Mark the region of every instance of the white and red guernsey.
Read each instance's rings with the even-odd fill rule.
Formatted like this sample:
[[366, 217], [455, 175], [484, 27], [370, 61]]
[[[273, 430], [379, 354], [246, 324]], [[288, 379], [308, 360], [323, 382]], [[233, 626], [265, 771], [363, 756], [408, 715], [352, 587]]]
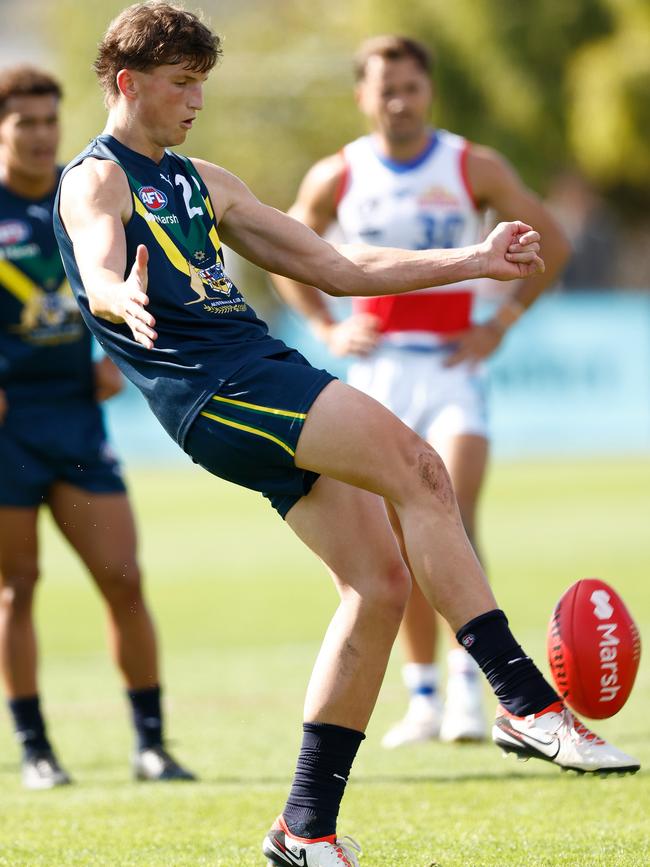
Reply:
[[[337, 198], [337, 219], [347, 243], [361, 242], [373, 245], [408, 249], [453, 248], [476, 244], [482, 237], [482, 214], [475, 202], [467, 179], [466, 164], [469, 143], [461, 137], [443, 130], [436, 130], [423, 153], [409, 162], [399, 163], [384, 156], [379, 150], [373, 136], [364, 136], [348, 144], [342, 151], [346, 167]], [[441, 289], [426, 289], [401, 295], [353, 299], [355, 312], [371, 313], [378, 317], [381, 331], [388, 342], [396, 344], [437, 342], [443, 336], [469, 328], [476, 285], [466, 282]]]

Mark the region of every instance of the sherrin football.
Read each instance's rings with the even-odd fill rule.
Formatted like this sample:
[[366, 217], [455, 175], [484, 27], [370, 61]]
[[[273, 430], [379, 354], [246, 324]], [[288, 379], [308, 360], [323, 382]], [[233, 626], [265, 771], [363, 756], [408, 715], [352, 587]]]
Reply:
[[593, 719], [604, 719], [615, 715], [627, 701], [633, 686], [639, 665], [641, 644], [638, 630], [623, 601], [613, 588], [600, 579], [589, 578], [577, 581], [562, 596], [554, 609], [548, 629], [547, 642], [548, 659], [558, 692], [577, 714]]

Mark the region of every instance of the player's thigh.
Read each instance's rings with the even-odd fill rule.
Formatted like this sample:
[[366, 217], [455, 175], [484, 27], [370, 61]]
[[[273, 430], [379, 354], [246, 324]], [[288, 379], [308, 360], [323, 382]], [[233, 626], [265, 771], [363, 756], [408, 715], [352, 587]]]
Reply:
[[398, 505], [422, 487], [425, 474], [433, 486], [445, 483], [443, 478], [432, 479], [439, 469], [436, 465], [437, 456], [432, 448], [388, 410], [374, 399], [339, 381], [333, 381], [321, 392], [310, 409], [297, 445], [295, 456], [296, 465], [381, 495]]
[[9, 588], [31, 590], [38, 576], [38, 542], [37, 529], [38, 507], [18, 507], [0, 505], [0, 586], [5, 590]]
[[98, 582], [114, 580], [116, 575], [123, 574], [127, 580], [136, 580], [138, 576], [136, 553], [137, 544], [135, 522], [126, 492], [106, 493], [91, 492], [65, 482], [58, 482], [52, 487], [49, 498], [49, 505], [54, 519], [59, 529]]
[[287, 514], [286, 521], [299, 538], [321, 559], [332, 573], [340, 591], [352, 590], [362, 595], [375, 592], [394, 595], [399, 604], [404, 603], [410, 591], [410, 577], [391, 528], [383, 501], [372, 493], [322, 475], [308, 494], [300, 499]]

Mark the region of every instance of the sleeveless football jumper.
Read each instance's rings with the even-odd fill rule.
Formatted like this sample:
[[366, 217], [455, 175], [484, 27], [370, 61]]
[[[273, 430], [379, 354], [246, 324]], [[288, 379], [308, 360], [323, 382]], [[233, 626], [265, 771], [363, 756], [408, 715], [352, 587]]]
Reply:
[[[337, 219], [346, 242], [410, 249], [451, 248], [473, 245], [480, 240], [482, 216], [476, 206], [466, 177], [465, 164], [468, 144], [466, 140], [444, 130], [435, 130], [423, 152], [411, 161], [399, 163], [389, 159], [380, 152], [372, 136], [363, 136], [343, 148], [346, 171], [337, 208]], [[470, 282], [391, 296], [354, 299], [355, 311], [377, 315], [384, 338], [390, 342], [407, 342], [414, 332], [443, 335], [469, 328], [474, 287]]]
[[46, 499], [51, 485], [57, 481], [64, 481], [86, 490], [101, 493], [124, 491], [116, 461], [107, 446], [102, 414], [94, 399], [94, 380], [90, 334], [83, 322], [68, 283], [53, 231], [52, 218], [56, 190], [38, 199], [22, 197], [0, 183], [0, 387], [5, 393], [9, 409], [0, 427], [0, 505], [26, 507], [38, 505]]
[[305, 416], [315, 397], [335, 377], [311, 367], [304, 358], [271, 335], [226, 273], [213, 206], [205, 184], [190, 159], [167, 150], [159, 163], [129, 148], [110, 135], [100, 135], [65, 168], [64, 173], [89, 158], [114, 161], [124, 171], [130, 187], [133, 213], [124, 227], [127, 249], [126, 275], [131, 271], [139, 243], [148, 247], [148, 311], [155, 317], [158, 337], [152, 350], [137, 344], [126, 324], [115, 324], [92, 315], [72, 246], [56, 206], [55, 229], [66, 270], [84, 319], [102, 347], [143, 394], [162, 426], [197, 463], [219, 476], [262, 492], [282, 515], [310, 488], [318, 475], [297, 469], [292, 459]]
[[[378, 400], [421, 436], [436, 443], [461, 434], [488, 435], [485, 368], [481, 365], [444, 366], [447, 357], [454, 351], [453, 334], [470, 328], [475, 286], [471, 281], [396, 295], [353, 299], [354, 312], [374, 315], [381, 338], [377, 349], [368, 356], [354, 360], [348, 371], [348, 383]], [[384, 156], [372, 135], [362, 136], [344, 147], [345, 172], [337, 202], [337, 220], [345, 242], [412, 249], [449, 248], [471, 245], [480, 240], [483, 218], [474, 200], [466, 172], [468, 141], [440, 128], [431, 134], [423, 151], [411, 161], [397, 162]]]

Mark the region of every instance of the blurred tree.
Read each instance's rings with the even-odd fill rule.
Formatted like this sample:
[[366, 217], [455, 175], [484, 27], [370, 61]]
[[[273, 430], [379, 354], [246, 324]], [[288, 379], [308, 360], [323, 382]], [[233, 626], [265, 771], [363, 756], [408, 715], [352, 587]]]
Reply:
[[[403, 5], [390, 0], [353, 0], [341, 5], [327, 0], [204, 0], [202, 4], [213, 26], [225, 37], [225, 59], [208, 83], [205, 114], [185, 149], [222, 163], [241, 175], [260, 196], [283, 208], [288, 204], [307, 165], [364, 130], [352, 97], [351, 55], [361, 38], [377, 32], [396, 31], [412, 34], [434, 47], [437, 55], [435, 121], [478, 141], [493, 145], [509, 157], [532, 186], [543, 192], [549, 179], [564, 166], [578, 166], [601, 191], [611, 193], [620, 210], [646, 210], [650, 191], [650, 5], [647, 0], [574, 0], [570, 3], [513, 4], [512, 0], [413, 0]], [[125, 5], [117, 0], [106, 0], [100, 6], [61, 0], [57, 4], [43, 3], [44, 34], [68, 91], [64, 153], [71, 156], [103, 125], [104, 112], [91, 68], [96, 46], [110, 18]]]

